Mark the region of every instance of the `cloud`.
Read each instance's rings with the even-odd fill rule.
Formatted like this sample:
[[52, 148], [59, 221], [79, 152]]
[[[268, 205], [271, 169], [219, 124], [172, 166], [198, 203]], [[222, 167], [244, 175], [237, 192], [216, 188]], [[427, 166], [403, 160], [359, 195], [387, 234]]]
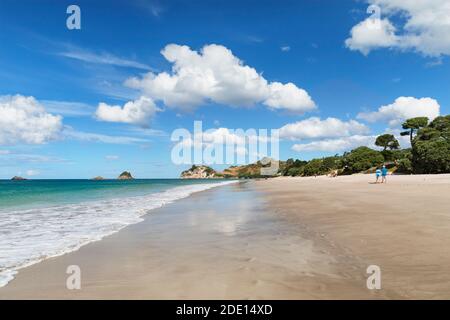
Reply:
[[309, 139], [324, 138], [343, 137], [355, 134], [367, 134], [370, 130], [367, 126], [354, 120], [345, 121], [335, 118], [329, 118], [322, 120], [317, 117], [311, 117], [311, 118], [285, 125], [279, 129], [280, 138], [294, 140]]
[[[245, 146], [246, 142], [246, 138], [243, 133], [242, 135], [235, 133], [231, 129], [221, 127], [221, 128], [205, 130], [200, 133], [193, 135], [187, 139], [182, 140], [180, 143], [187, 147], [201, 148], [216, 145], [225, 145], [226, 142], [236, 145], [241, 146]], [[256, 138], [256, 135], [251, 137]]]
[[[354, 26], [350, 33], [350, 38], [346, 40], [346, 46], [352, 50], [358, 50], [367, 55], [372, 50], [380, 48], [386, 48], [415, 51], [427, 56], [437, 57], [443, 55], [450, 55], [450, 2], [447, 0], [422, 0], [418, 1], [398, 0], [366, 0], [370, 4], [379, 6], [381, 14], [388, 16], [378, 21], [381, 23], [377, 25], [374, 18], [368, 18]], [[392, 22], [394, 18], [398, 18], [400, 28], [395, 28]]]
[[91, 133], [87, 132], [77, 131], [70, 127], [66, 126], [64, 129], [63, 134], [65, 138], [77, 140], [82, 141], [93, 142], [97, 142], [111, 144], [130, 144], [148, 142], [148, 140], [134, 137], [124, 136], [113, 136], [95, 133]]
[[7, 155], [11, 153], [9, 150], [3, 150], [5, 149], [1, 150], [0, 151], [0, 155]]
[[27, 176], [35, 176], [40, 174], [40, 171], [31, 169], [29, 170], [27, 170], [26, 173]]
[[431, 68], [442, 65], [443, 64], [443, 60], [442, 57], [439, 57], [434, 60], [428, 62], [424, 65], [428, 68]]
[[315, 105], [311, 98], [305, 90], [299, 88], [291, 83], [283, 84], [278, 82], [274, 82], [268, 85], [270, 94], [264, 103], [267, 106], [272, 109], [285, 109], [289, 111], [296, 112], [303, 112], [299, 110], [305, 111], [314, 109]]
[[140, 0], [135, 3], [138, 5], [142, 8], [146, 10], [153, 16], [157, 18], [161, 16], [161, 15], [166, 9], [167, 8], [163, 7], [159, 1], [149, 0]]
[[264, 41], [264, 39], [258, 36], [250, 35], [248, 36], [246, 36], [245, 39], [246, 41], [254, 43], [263, 43]]
[[[199, 150], [203, 150], [206, 148], [212, 149], [213, 148], [225, 149], [226, 154], [232, 150], [232, 153], [240, 157], [247, 157], [257, 160], [269, 155], [268, 154], [269, 150], [258, 149], [258, 144], [261, 143], [268, 145], [272, 142], [271, 137], [262, 135], [257, 131], [253, 129], [246, 130], [240, 129], [235, 130], [222, 127], [215, 129], [211, 129], [200, 132], [190, 136], [176, 143], [176, 148], [193, 148]], [[268, 131], [266, 135], [270, 135]]]
[[376, 136], [355, 135], [354, 136], [338, 138], [339, 139], [329, 139], [321, 140], [303, 144], [294, 144], [291, 149], [298, 152], [318, 151], [327, 152], [338, 152], [349, 151], [360, 146], [367, 146], [373, 148], [375, 147], [374, 144]]
[[281, 51], [286, 52], [290, 51], [291, 47], [290, 49], [290, 46], [284, 46], [280, 47]]
[[89, 63], [96, 64], [100, 64], [111, 65], [121, 67], [128, 67], [145, 70], [154, 70], [149, 66], [139, 62], [118, 57], [112, 54], [104, 52], [102, 53], [96, 53], [83, 49], [71, 46], [70, 46], [68, 50], [66, 51], [59, 52], [58, 55], [69, 58]]
[[12, 165], [16, 165], [19, 163], [63, 163], [68, 161], [65, 159], [46, 155], [32, 154], [22, 153], [14, 151], [10, 151], [2, 153], [0, 149], [0, 158], [2, 165], [10, 164]]
[[[386, 18], [375, 22], [373, 18], [368, 18], [355, 26], [351, 30], [351, 37], [346, 40], [345, 43], [348, 48], [352, 50], [358, 50], [365, 55], [369, 54], [371, 50], [384, 47], [387, 48], [395, 46], [398, 40], [397, 36], [395, 34], [395, 27]], [[378, 26], [375, 24], [378, 23]]]
[[27, 154], [13, 153], [15, 154], [10, 154], [10, 158], [14, 160], [15, 161], [29, 163], [57, 163], [64, 162], [68, 161], [66, 159], [50, 156], [34, 154]]
[[47, 113], [44, 107], [33, 97], [26, 97], [19, 94], [14, 96], [0, 96], [0, 144], [15, 144], [19, 143], [36, 144], [42, 144], [52, 140], [57, 139], [62, 128], [62, 117]]
[[127, 127], [129, 128], [125, 129], [131, 133], [142, 136], [153, 136], [158, 137], [169, 136], [167, 135], [169, 134], [162, 130], [153, 129], [149, 128], [137, 127]]
[[103, 102], [99, 104], [95, 114], [96, 118], [101, 121], [116, 122], [135, 124], [143, 126], [147, 126], [149, 121], [157, 111], [161, 111], [156, 106], [151, 98], [141, 96], [139, 99], [125, 103], [126, 104], [122, 107], [115, 105], [109, 105]]
[[[114, 144], [128, 144], [148, 142], [148, 140], [136, 137], [122, 136], [113, 136], [95, 133], [83, 132], [75, 130], [69, 126], [63, 125], [61, 116], [48, 113], [42, 104], [37, 101], [34, 97], [27, 97], [20, 95], [13, 96], [0, 96], [0, 145], [9, 145], [21, 143], [32, 144], [41, 144], [60, 139], [70, 139], [93, 142], [100, 142]], [[107, 119], [125, 122], [142, 123], [154, 114], [153, 105], [148, 98], [141, 98], [137, 100], [126, 104], [123, 109], [117, 106], [110, 106], [106, 105], [100, 109], [100, 116]], [[50, 161], [49, 158], [40, 156], [21, 154], [14, 154], [7, 150], [0, 150], [0, 155], [9, 156], [13, 156], [17, 161], [39, 162]], [[142, 129], [141, 135], [160, 134], [162, 133], [156, 130], [151, 131]], [[70, 103], [70, 105], [78, 105], [75, 103]]]
[[88, 116], [92, 114], [95, 110], [95, 108], [88, 104], [83, 103], [79, 102], [59, 101], [55, 100], [41, 100], [41, 104], [44, 106], [47, 111], [52, 113], [71, 117], [71, 116], [75, 117], [80, 116]]
[[357, 114], [357, 118], [365, 120], [369, 122], [378, 122], [380, 121], [388, 123], [390, 127], [394, 127], [398, 126], [407, 119], [417, 117], [428, 117], [430, 121], [440, 115], [440, 105], [435, 99], [429, 98], [422, 98], [418, 99], [413, 97], [399, 97], [391, 104], [380, 107], [377, 111]]
[[298, 113], [303, 113], [315, 109], [315, 104], [307, 92], [291, 83], [284, 84], [277, 82], [269, 82], [253, 68], [245, 64], [224, 46], [212, 44], [204, 46], [199, 52], [192, 50], [188, 47], [175, 44], [169, 44], [161, 52], [165, 59], [172, 63], [172, 72], [162, 72], [157, 74], [150, 72], [141, 77], [128, 78], [125, 84], [130, 87], [141, 90], [145, 96], [150, 97], [156, 101], [162, 101], [167, 107], [191, 110], [198, 106], [211, 102], [234, 106], [251, 106], [258, 103], [262, 103], [272, 109], [284, 109]]
[[119, 158], [119, 156], [115, 155], [109, 155], [105, 156], [105, 159], [111, 161], [120, 159]]

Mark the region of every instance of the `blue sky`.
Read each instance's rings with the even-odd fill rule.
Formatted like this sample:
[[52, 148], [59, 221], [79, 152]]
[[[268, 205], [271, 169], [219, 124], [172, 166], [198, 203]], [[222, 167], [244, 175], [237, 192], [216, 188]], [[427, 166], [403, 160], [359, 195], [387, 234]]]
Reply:
[[[372, 146], [374, 136], [386, 132], [398, 133], [401, 121], [409, 116], [448, 114], [450, 106], [449, 25], [439, 15], [450, 11], [445, 1], [434, 0], [425, 8], [399, 0], [337, 1], [136, 1], [5, 1], [0, 2], [0, 116], [0, 179], [17, 175], [35, 178], [89, 178], [95, 176], [116, 177], [122, 170], [130, 170], [137, 178], [175, 178], [186, 166], [172, 164], [170, 135], [177, 127], [192, 130], [194, 120], [202, 120], [204, 128], [281, 129], [280, 158], [308, 159], [342, 152], [361, 144]], [[67, 8], [72, 3], [81, 8], [81, 31], [66, 28]], [[374, 29], [366, 27], [373, 17], [365, 11], [372, 3], [381, 9], [380, 24]], [[424, 12], [437, 18], [423, 22], [420, 15]], [[127, 102], [138, 114], [126, 113]], [[178, 85], [173, 88], [163, 87], [169, 83]], [[149, 74], [157, 80], [145, 81]], [[171, 68], [178, 62], [178, 71]], [[99, 111], [100, 102], [105, 107]]]

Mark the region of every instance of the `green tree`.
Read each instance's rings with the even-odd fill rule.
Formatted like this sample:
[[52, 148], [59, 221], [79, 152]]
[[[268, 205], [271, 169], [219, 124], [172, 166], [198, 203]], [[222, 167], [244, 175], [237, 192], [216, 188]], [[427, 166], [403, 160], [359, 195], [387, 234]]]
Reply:
[[383, 148], [382, 154], [386, 162], [387, 161], [392, 161], [394, 157], [393, 158], [393, 154], [392, 150], [398, 150], [400, 146], [398, 140], [391, 134], [385, 134], [378, 136], [375, 142], [375, 146], [376, 145]]
[[401, 173], [409, 173], [407, 174], [413, 173], [412, 160], [412, 153], [410, 148], [406, 149], [396, 150], [392, 151], [392, 159], [397, 167], [397, 168], [396, 172]]
[[414, 173], [450, 173], [450, 115], [435, 118], [427, 127], [426, 127], [419, 130], [416, 137], [414, 138], [412, 148], [412, 164]]
[[303, 167], [291, 167], [291, 169], [290, 167], [285, 175], [292, 176], [299, 176], [303, 175]]
[[332, 170], [338, 169], [339, 168], [342, 157], [338, 156], [340, 155], [336, 155], [334, 156], [326, 157], [322, 159], [322, 167], [324, 172], [322, 173], [328, 173]]
[[397, 171], [395, 172], [403, 173], [407, 173], [409, 174], [413, 172], [413, 169], [412, 164], [410, 159], [406, 158], [401, 158], [403, 159], [399, 159], [396, 164], [397, 166]]
[[375, 145], [381, 147], [383, 147], [383, 151], [386, 151], [387, 149], [394, 150], [398, 149], [400, 146], [398, 140], [391, 134], [385, 134], [378, 136], [375, 142]]
[[374, 150], [364, 146], [362, 146], [344, 154], [342, 161], [344, 168], [344, 174], [348, 174], [360, 172], [367, 170], [384, 162], [384, 158], [381, 152]]
[[401, 136], [405, 136], [409, 135], [411, 144], [412, 146], [413, 139], [413, 135], [420, 129], [427, 126], [429, 118], [425, 117], [417, 117], [415, 118], [408, 119], [402, 124], [402, 128], [408, 131], [405, 131], [401, 132]]
[[303, 167], [309, 162], [297, 159], [294, 161], [295, 160], [291, 158], [289, 159], [288, 159], [284, 165], [283, 169], [281, 170], [281, 174], [284, 176], [298, 176], [303, 174]]
[[322, 174], [324, 170], [323, 165], [323, 160], [321, 159], [313, 159], [307, 163], [303, 168], [303, 173], [305, 176], [309, 176], [318, 175]]

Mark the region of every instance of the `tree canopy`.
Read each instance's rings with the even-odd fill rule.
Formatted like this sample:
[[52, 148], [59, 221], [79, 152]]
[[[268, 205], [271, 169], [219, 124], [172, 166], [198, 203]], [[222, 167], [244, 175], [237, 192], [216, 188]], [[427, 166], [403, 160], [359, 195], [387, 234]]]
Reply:
[[450, 115], [435, 118], [427, 127], [426, 127], [419, 130], [412, 144], [412, 162], [414, 173], [446, 173], [450, 172]]
[[393, 149], [398, 149], [400, 146], [398, 140], [391, 134], [385, 134], [378, 136], [374, 144], [380, 147], [383, 147], [383, 151], [387, 150], [385, 149], [395, 150]]
[[419, 129], [427, 126], [429, 119], [426, 117], [414, 117], [416, 118], [411, 118], [406, 120], [402, 125], [402, 128], [409, 131], [405, 131], [401, 132], [401, 136], [405, 136], [409, 135], [411, 144], [412, 144], [413, 137], [414, 133], [418, 131]]
[[384, 158], [381, 152], [371, 149], [365, 146], [362, 146], [355, 149], [350, 152], [344, 154], [343, 159], [344, 171], [347, 173], [352, 173], [361, 172], [369, 169], [375, 166], [381, 165], [384, 161]]

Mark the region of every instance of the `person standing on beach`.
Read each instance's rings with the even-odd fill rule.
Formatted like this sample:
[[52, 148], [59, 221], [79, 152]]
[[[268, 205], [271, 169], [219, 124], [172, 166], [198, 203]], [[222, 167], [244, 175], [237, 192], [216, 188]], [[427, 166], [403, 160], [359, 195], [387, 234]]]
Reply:
[[376, 172], [376, 182], [374, 183], [378, 183], [379, 179], [381, 175], [381, 169], [379, 168], [377, 168], [375, 174]]
[[382, 179], [381, 183], [387, 183], [387, 178], [386, 180], [387, 176], [388, 170], [384, 164], [381, 170]]

